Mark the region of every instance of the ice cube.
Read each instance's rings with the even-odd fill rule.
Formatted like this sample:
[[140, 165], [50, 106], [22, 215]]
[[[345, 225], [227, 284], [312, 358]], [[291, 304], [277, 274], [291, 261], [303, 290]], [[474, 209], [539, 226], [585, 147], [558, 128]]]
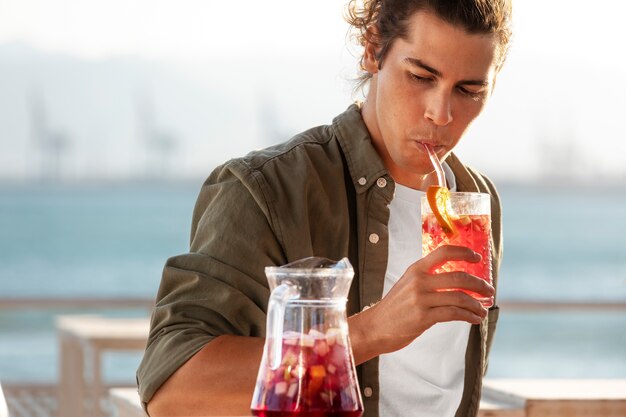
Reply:
[[328, 353], [330, 349], [328, 345], [325, 341], [321, 340], [318, 340], [313, 348], [313, 350], [316, 354], [320, 356], [324, 356]]
[[283, 342], [284, 344], [293, 346], [297, 344], [300, 338], [300, 333], [293, 331], [287, 331], [283, 333]]
[[291, 385], [290, 383], [287, 393], [287, 395], [289, 398], [293, 398], [297, 392], [298, 384], [294, 383], [292, 383]]
[[297, 356], [292, 349], [288, 349], [283, 355], [282, 364], [287, 365], [295, 365], [298, 359]]
[[471, 220], [469, 216], [462, 216], [459, 218], [459, 222], [463, 225], [465, 226], [471, 223]]
[[304, 376], [306, 372], [306, 368], [304, 367], [305, 366], [299, 365], [293, 368], [291, 373], [292, 375], [293, 376], [300, 379]]
[[[335, 343], [335, 342], [339, 344], [339, 345], [343, 345], [344, 344], [343, 335], [343, 331], [339, 328], [329, 328], [326, 334], [326, 336], [329, 341], [329, 345], [331, 345]], [[331, 344], [329, 340], [333, 339], [333, 343]]]
[[313, 347], [315, 343], [315, 338], [309, 335], [303, 334], [301, 337], [300, 342], [301, 346], [306, 347]]
[[325, 334], [313, 328], [311, 328], [308, 334], [315, 339], [321, 339], [325, 338]]
[[279, 382], [275, 385], [275, 391], [276, 395], [282, 395], [286, 393], [287, 391], [287, 383], [283, 381]]

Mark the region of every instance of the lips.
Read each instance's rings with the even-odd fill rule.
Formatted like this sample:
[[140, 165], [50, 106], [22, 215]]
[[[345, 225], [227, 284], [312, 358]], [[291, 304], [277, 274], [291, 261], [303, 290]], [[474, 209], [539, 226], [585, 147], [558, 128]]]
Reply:
[[425, 151], [424, 144], [430, 145], [437, 153], [444, 151], [445, 151], [446, 147], [443, 145], [438, 144], [434, 141], [426, 140], [415, 140], [416, 145], [421, 149]]

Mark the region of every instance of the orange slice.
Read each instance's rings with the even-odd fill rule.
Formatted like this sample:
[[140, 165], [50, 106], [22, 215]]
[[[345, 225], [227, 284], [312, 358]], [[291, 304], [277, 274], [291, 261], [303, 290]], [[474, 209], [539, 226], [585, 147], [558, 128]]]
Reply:
[[427, 190], [427, 199], [434, 215], [437, 221], [446, 235], [451, 236], [455, 235], [457, 231], [452, 220], [454, 217], [450, 211], [449, 206], [450, 192], [448, 188], [432, 185]]
[[317, 394], [321, 388], [325, 378], [326, 374], [326, 370], [324, 365], [314, 365], [309, 368], [310, 381], [308, 386], [309, 392], [312, 396]]

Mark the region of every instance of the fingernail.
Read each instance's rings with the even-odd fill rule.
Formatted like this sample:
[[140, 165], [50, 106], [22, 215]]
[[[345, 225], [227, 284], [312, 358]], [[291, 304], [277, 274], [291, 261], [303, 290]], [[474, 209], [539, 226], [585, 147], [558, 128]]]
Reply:
[[474, 252], [474, 259], [476, 259], [478, 261], [482, 259], [482, 255], [481, 257], [480, 253], [476, 252]]

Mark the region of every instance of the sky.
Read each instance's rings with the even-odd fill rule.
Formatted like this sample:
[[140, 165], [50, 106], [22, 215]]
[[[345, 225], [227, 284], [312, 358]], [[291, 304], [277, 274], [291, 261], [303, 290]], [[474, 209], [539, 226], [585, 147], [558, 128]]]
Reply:
[[153, 58], [196, 61], [205, 59], [214, 54], [226, 57], [254, 54], [255, 49], [271, 48], [275, 53], [300, 51], [304, 54], [311, 50], [322, 51], [332, 44], [335, 49], [342, 47], [342, 43], [336, 41], [344, 36], [346, 29], [341, 17], [343, 6], [341, 1], [321, 0], [306, 3], [292, 0], [275, 0], [262, 2], [253, 0], [233, 1], [198, 0], [120, 0], [100, 1], [78, 0], [0, 0], [0, 41], [25, 40], [47, 51], [66, 52], [93, 59], [127, 54]]
[[[255, 88], [258, 95], [274, 102], [271, 111], [279, 115], [281, 129], [294, 133], [315, 125], [328, 122], [354, 99], [350, 77], [355, 71], [355, 47], [347, 47], [347, 26], [342, 17], [345, 2], [338, 0], [295, 1], [133, 0], [90, 1], [86, 0], [0, 0], [0, 44], [23, 43], [47, 54], [73, 57], [80, 62], [103, 63], [123, 57], [167, 64], [203, 84], [221, 87], [220, 94], [231, 95], [235, 107], [249, 112], [253, 111], [245, 92]], [[458, 147], [470, 163], [503, 178], [538, 178], [544, 175], [577, 175], [583, 180], [595, 177], [626, 179], [621, 155], [626, 154], [626, 129], [621, 121], [626, 92], [622, 79], [626, 64], [620, 41], [626, 38], [626, 27], [623, 23], [626, 3], [612, 0], [585, 1], [579, 0], [516, 0], [514, 4], [514, 40], [507, 64], [499, 76], [496, 90], [487, 108]], [[181, 152], [188, 162], [190, 175], [201, 174], [204, 164], [202, 155], [209, 151], [208, 144], [190, 140]], [[224, 146], [224, 156], [234, 156], [264, 143], [252, 140]], [[13, 160], [28, 159], [27, 147], [22, 147]], [[6, 175], [11, 163], [6, 155], [0, 175]], [[165, 120], [173, 110], [163, 104], [160, 111]], [[124, 160], [109, 167], [124, 173]], [[81, 176], [81, 165], [76, 161], [73, 176]], [[295, 111], [304, 102], [306, 111]], [[0, 146], [7, 156], [6, 142]]]
[[[263, 2], [252, 0], [228, 1], [204, 0], [110, 0], [104, 1], [82, 0], [0, 0], [0, 41], [25, 40], [45, 50], [71, 53], [87, 58], [97, 58], [125, 54], [172, 59], [200, 59], [209, 52], [225, 56], [234, 56], [270, 46], [276, 53], [313, 50], [317, 51], [344, 47], [338, 40], [344, 37], [347, 28], [341, 17], [345, 4], [343, 0], [319, 0], [307, 3], [290, 0], [275, 0]], [[623, 67], [626, 59], [616, 49], [624, 35], [623, 18], [626, 7], [625, 3], [612, 0], [599, 0], [593, 3], [582, 0], [518, 0], [514, 2], [515, 40], [514, 53], [527, 56], [541, 57], [558, 56], [573, 59], [583, 57], [588, 61], [605, 60], [608, 55]]]

